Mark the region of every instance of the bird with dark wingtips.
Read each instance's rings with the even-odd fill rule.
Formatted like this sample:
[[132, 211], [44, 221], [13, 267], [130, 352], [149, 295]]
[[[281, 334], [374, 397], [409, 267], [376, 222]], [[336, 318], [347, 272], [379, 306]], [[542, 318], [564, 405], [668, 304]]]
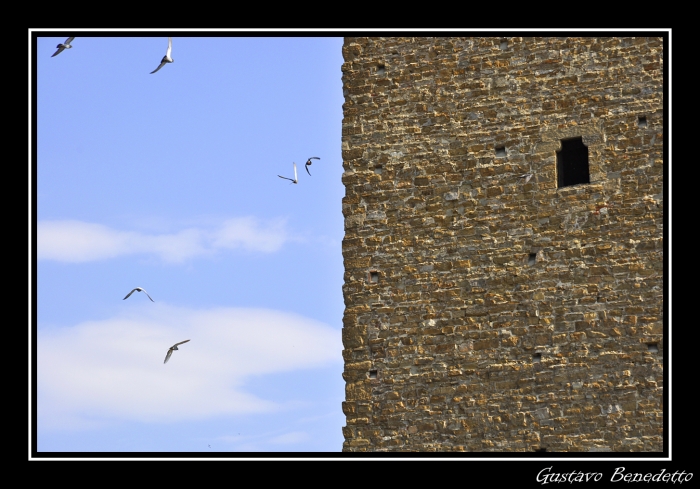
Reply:
[[532, 177], [533, 176], [532, 173], [528, 173], [520, 176], [519, 178], [523, 179], [523, 178], [525, 179], [524, 183], [528, 183], [529, 181]]
[[171, 56], [172, 46], [172, 38], [168, 36], [168, 47], [166, 53], [166, 54], [162, 59], [160, 65], [153, 71], [149, 74], [153, 74], [160, 70], [166, 63], [170, 63], [174, 62], [174, 61]]
[[280, 175], [278, 175], [278, 177], [289, 180], [294, 184], [297, 184], [298, 182], [297, 172], [297, 168], [295, 163], [293, 163], [294, 171], [294, 179], [288, 178], [289, 177], [284, 177]]
[[61, 53], [63, 50], [72, 48], [72, 45], [70, 44], [75, 37], [68, 37], [65, 42], [56, 46], [58, 50], [50, 57], [54, 57]]
[[177, 343], [171, 347], [169, 349], [165, 358], [164, 363], [164, 364], [167, 363], [171, 356], [173, 351], [178, 350], [177, 346], [190, 341], [189, 339], [184, 341]]
[[126, 295], [123, 300], [125, 300], [132, 295], [132, 293], [136, 291], [140, 292], [144, 292], [153, 303], [154, 301], [147, 292], [143, 288], [139, 287], [138, 287], [136, 288], [135, 288]]
[[310, 172], [308, 168], [312, 164], [311, 160], [314, 159], [320, 160], [320, 158], [318, 157], [310, 157], [307, 161], [305, 165], [305, 168], [308, 174], [311, 176]]

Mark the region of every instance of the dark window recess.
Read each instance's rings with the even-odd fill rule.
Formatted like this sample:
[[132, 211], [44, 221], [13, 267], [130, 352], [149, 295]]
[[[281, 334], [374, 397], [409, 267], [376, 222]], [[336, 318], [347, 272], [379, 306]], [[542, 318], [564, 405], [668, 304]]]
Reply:
[[507, 39], [502, 39], [500, 42], [500, 49], [503, 50], [507, 49], [508, 45], [508, 43]]
[[536, 253], [530, 253], [528, 256], [528, 265], [532, 266], [533, 265], [536, 263]]
[[369, 274], [369, 282], [372, 283], [378, 283], [379, 277], [379, 272], [375, 271], [370, 271]]
[[647, 344], [648, 348], [648, 351], [652, 353], [658, 353], [658, 344], [654, 343], [649, 343], [651, 344]]
[[381, 65], [377, 66], [377, 75], [384, 75], [386, 70], [384, 65]]
[[372, 379], [376, 379], [378, 374], [378, 371], [376, 370], [370, 370], [369, 373], [369, 378]]
[[557, 154], [557, 165], [558, 187], [563, 187], [586, 183], [590, 183], [588, 153], [588, 148], [583, 144], [581, 136], [576, 138], [566, 139], [561, 141], [562, 149]]
[[641, 127], [647, 127], [647, 120], [646, 116], [639, 116], [638, 119], [638, 126]]
[[506, 149], [504, 146], [500, 146], [495, 148], [496, 156], [499, 157], [505, 157], [506, 155]]
[[537, 448], [533, 451], [538, 452], [547, 452], [547, 449], [544, 447], [539, 447], [541, 448]]
[[541, 353], [535, 353], [533, 356], [533, 363], [536, 363], [541, 362]]

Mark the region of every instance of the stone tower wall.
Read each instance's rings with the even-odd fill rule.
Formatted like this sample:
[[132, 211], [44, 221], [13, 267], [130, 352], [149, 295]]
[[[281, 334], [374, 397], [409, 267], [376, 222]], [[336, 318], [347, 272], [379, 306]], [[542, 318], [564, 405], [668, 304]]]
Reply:
[[[344, 118], [342, 127], [345, 236], [343, 242], [345, 311], [343, 333], [346, 389], [344, 451], [661, 451], [663, 447], [663, 37], [345, 38], [343, 53]], [[558, 188], [557, 155], [562, 139], [581, 137], [588, 150], [590, 183]]]

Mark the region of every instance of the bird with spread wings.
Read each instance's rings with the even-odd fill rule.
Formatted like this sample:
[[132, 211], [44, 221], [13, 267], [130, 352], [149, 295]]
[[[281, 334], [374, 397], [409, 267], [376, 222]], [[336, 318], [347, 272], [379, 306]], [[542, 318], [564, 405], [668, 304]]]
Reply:
[[125, 300], [132, 295], [132, 293], [136, 291], [140, 292], [144, 292], [153, 303], [154, 301], [150, 296], [144, 289], [140, 287], [137, 287], [132, 290], [125, 296], [123, 300]]
[[308, 174], [311, 176], [310, 172], [308, 167], [313, 164], [312, 163], [311, 160], [314, 159], [320, 160], [320, 158], [318, 157], [310, 157], [307, 161], [305, 165], [305, 168]]
[[173, 351], [178, 350], [177, 346], [190, 341], [189, 339], [184, 341], [177, 343], [171, 347], [169, 349], [165, 358], [164, 363], [164, 364], [167, 363], [171, 356]]
[[68, 37], [65, 42], [57, 45], [57, 51], [50, 57], [58, 56], [56, 55], [60, 54], [63, 50], [72, 48], [72, 45], [70, 44], [75, 37]]
[[168, 36], [168, 47], [166, 53], [166, 54], [162, 59], [160, 65], [153, 71], [150, 74], [156, 73], [159, 70], [167, 63], [171, 63], [175, 61], [171, 58], [172, 44], [172, 38]]
[[294, 173], [294, 179], [288, 178], [289, 177], [284, 177], [280, 175], [278, 175], [278, 177], [289, 180], [294, 184], [297, 184], [298, 182], [297, 172], [297, 168], [295, 163], [293, 163]]

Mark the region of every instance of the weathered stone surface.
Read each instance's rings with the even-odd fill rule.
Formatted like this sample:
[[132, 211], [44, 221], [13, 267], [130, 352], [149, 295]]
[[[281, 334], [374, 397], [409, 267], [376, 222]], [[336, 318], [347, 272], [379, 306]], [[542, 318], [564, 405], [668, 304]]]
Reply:
[[[663, 446], [663, 164], [663, 39], [659, 37], [511, 38], [423, 38], [347, 37], [343, 49], [344, 118], [342, 132], [345, 234], [343, 249], [345, 268], [343, 333], [346, 389], [344, 451], [576, 451], [661, 451]], [[557, 155], [563, 138], [581, 137], [588, 150], [590, 183], [558, 188]]]

